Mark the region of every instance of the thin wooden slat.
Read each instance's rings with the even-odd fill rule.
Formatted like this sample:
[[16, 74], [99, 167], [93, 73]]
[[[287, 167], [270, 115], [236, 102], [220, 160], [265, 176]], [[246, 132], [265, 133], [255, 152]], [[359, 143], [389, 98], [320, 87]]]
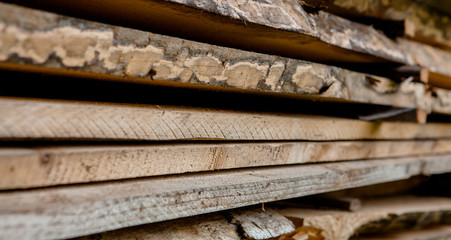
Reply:
[[[377, 83], [372, 82], [369, 76], [335, 67], [270, 55], [245, 51], [185, 40], [127, 28], [102, 24], [3, 3], [0, 3], [0, 30], [5, 33], [0, 35], [0, 41], [5, 46], [0, 51], [0, 69], [66, 76], [76, 76], [86, 78], [160, 85], [171, 83], [179, 87], [188, 85], [218, 87], [239, 90], [256, 90], [262, 92], [288, 93], [312, 99], [335, 100], [424, 109], [430, 112], [430, 100], [425, 97], [425, 89], [422, 84], [412, 83], [405, 86], [385, 78], [378, 78]], [[27, 18], [20, 18], [16, 16], [34, 16]], [[139, 57], [146, 60], [135, 60]]]
[[338, 118], [298, 115], [285, 115], [255, 114], [239, 112], [189, 109], [152, 106], [118, 105], [78, 103], [12, 99], [2, 98], [0, 102], [0, 138], [7, 139], [71, 139], [75, 140], [90, 139], [133, 140], [237, 140], [347, 140], [370, 139], [410, 139], [451, 138], [451, 124], [441, 123], [420, 124], [397, 122], [370, 122]]
[[60, 147], [40, 148], [22, 148], [0, 149], [0, 189], [26, 188], [75, 183], [112, 180], [190, 172], [206, 171], [250, 167], [319, 162], [395, 157], [447, 153], [451, 153], [451, 141], [441, 140], [431, 141], [393, 141], [307, 142], [257, 143], [190, 144], [183, 144], [139, 146]]
[[290, 198], [324, 192], [404, 179], [420, 174], [437, 174], [451, 171], [451, 159], [450, 155], [419, 158], [404, 158], [380, 160], [371, 160], [335, 163], [318, 164], [306, 166], [289, 166], [229, 171], [204, 174], [197, 174], [134, 180], [97, 184], [61, 187], [24, 191], [0, 192], [0, 225], [1, 239], [20, 239], [29, 238], [46, 239], [74, 237], [126, 227], [212, 212], [264, 202]]

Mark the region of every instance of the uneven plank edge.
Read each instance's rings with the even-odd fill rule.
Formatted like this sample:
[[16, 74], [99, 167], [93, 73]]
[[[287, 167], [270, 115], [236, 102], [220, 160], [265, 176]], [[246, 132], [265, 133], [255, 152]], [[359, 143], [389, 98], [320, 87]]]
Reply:
[[156, 106], [147, 106], [78, 103], [12, 99], [0, 98], [0, 139], [89, 139], [132, 140], [215, 140], [219, 139], [226, 140], [342, 140], [375, 139], [410, 139], [451, 138], [451, 124], [439, 123], [420, 124], [397, 122], [373, 122], [336, 118], [299, 115], [277, 115], [207, 110], [191, 110], [179, 108], [164, 108]]
[[367, 141], [317, 142], [245, 143], [202, 144], [184, 144], [137, 146], [62, 147], [42, 148], [22, 148], [0, 149], [0, 189], [26, 188], [75, 183], [111, 180], [192, 172], [275, 165], [350, 160], [407, 156], [433, 154], [451, 153], [451, 141], [435, 140], [431, 141]]
[[[349, 71], [335, 67], [298, 60], [222, 47], [121, 27], [117, 27], [73, 18], [8, 4], [0, 3], [0, 42], [3, 46], [0, 50], [0, 69], [41, 72], [49, 74], [70, 74], [75, 76], [100, 74], [103, 79], [151, 84], [169, 83], [184, 85], [190, 84], [295, 94], [312, 98], [318, 97], [326, 100], [335, 99], [354, 102], [379, 104], [400, 107], [410, 107], [424, 109], [430, 111], [430, 100], [425, 98], [425, 89], [423, 85], [415, 83], [402, 85], [381, 77], [375, 85], [365, 74]], [[34, 16], [29, 18], [19, 18], [15, 16]]]
[[142, 224], [167, 220], [239, 207], [258, 203], [283, 199], [330, 191], [404, 179], [421, 174], [437, 174], [451, 171], [451, 159], [450, 155], [419, 158], [405, 158], [320, 164], [304, 166], [289, 166], [255, 169], [250, 169], [201, 174], [133, 180], [118, 182], [31, 190], [0, 193], [0, 225], [1, 239], [18, 239], [31, 238], [36, 239], [65, 238], [79, 236]]
[[310, 14], [305, 11], [298, 0], [288, 0], [284, 1], [272, 0], [258, 1], [236, 0], [223, 0], [219, 2], [211, 0], [169, 0], [165, 1], [147, 0], [120, 1], [112, 0], [99, 0], [94, 3], [88, 0], [64, 2], [44, 0], [21, 1], [22, 4], [40, 8], [45, 8], [71, 15], [100, 20], [121, 25], [126, 25], [141, 29], [156, 29], [169, 35], [174, 35], [203, 42], [211, 42], [215, 44], [261, 52], [273, 51], [273, 54], [295, 58], [326, 62], [366, 62], [385, 61], [425, 67], [432, 71], [446, 75], [451, 75], [450, 65], [451, 53], [421, 43], [415, 44], [415, 49], [404, 47], [406, 41], [394, 41], [372, 27], [353, 22], [322, 11], [317, 14]]

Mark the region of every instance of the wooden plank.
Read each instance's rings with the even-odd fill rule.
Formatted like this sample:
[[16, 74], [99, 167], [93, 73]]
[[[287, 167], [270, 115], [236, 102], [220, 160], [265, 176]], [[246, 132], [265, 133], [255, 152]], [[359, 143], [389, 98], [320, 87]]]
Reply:
[[250, 239], [268, 239], [278, 237], [284, 234], [291, 232], [295, 230], [293, 223], [289, 220], [275, 211], [271, 209], [254, 209], [242, 209], [233, 211], [229, 211], [225, 213], [226, 216], [231, 224], [237, 225], [243, 232], [243, 238]]
[[65, 147], [33, 148], [6, 148], [0, 149], [0, 189], [8, 189], [38, 187], [65, 184], [111, 180], [192, 172], [218, 170], [249, 167], [350, 160], [410, 156], [419, 155], [451, 153], [451, 141], [439, 140], [431, 141], [401, 141], [301, 142], [261, 143], [188, 144], [169, 144], [129, 146]]
[[327, 210], [318, 210], [295, 208], [289, 208], [277, 210], [279, 213], [292, 219], [302, 220], [304, 227], [309, 227], [317, 229], [325, 239], [332, 239], [343, 240], [366, 233], [378, 233], [386, 231], [403, 230], [425, 227], [435, 224], [450, 224], [449, 216], [451, 213], [451, 199], [442, 197], [420, 197], [406, 196], [404, 197], [399, 197], [368, 199], [362, 201], [362, 209], [355, 212]]
[[422, 229], [414, 229], [407, 231], [401, 231], [395, 232], [370, 235], [366, 235], [354, 237], [353, 239], [358, 240], [378, 240], [382, 239], [389, 240], [411, 240], [415, 239], [422, 240], [446, 240], [451, 239], [451, 226], [447, 225], [438, 226]]
[[[196, 0], [143, 1], [141, 0], [127, 1], [107, 0], [92, 2], [86, 0], [82, 1], [60, 2], [45, 0], [37, 1], [22, 1], [21, 4], [48, 9], [70, 15], [121, 25], [130, 26], [141, 29], [154, 29], [165, 34], [178, 36], [203, 42], [211, 42], [215, 44], [261, 52], [268, 52], [278, 55], [324, 62], [388, 62], [412, 65], [418, 64], [435, 72], [451, 76], [450, 64], [447, 60], [451, 54], [419, 43], [417, 47], [425, 51], [422, 55], [414, 54], [416, 50], [409, 47], [404, 47], [404, 43], [391, 40], [382, 33], [369, 26], [356, 23], [321, 11], [316, 14], [308, 14], [301, 6], [298, 0], [281, 1], [269, 0], [264, 2], [241, 0], [224, 0], [219, 3], [214, 1]], [[442, 59], [436, 66], [436, 59]]]
[[123, 105], [115, 104], [99, 104], [12, 99], [0, 98], [0, 138], [7, 139], [61, 139], [84, 140], [88, 139], [133, 140], [281, 140], [347, 140], [370, 139], [424, 139], [451, 138], [451, 124], [441, 123], [420, 124], [396, 122], [375, 122], [316, 116], [248, 113], [228, 111], [217, 111], [206, 109], [193, 109], [152, 106]]
[[420, 158], [403, 158], [380, 160], [372, 160], [319, 164], [304, 166], [287, 166], [267, 168], [259, 168], [220, 172], [122, 181], [85, 185], [79, 185], [22, 191], [0, 192], [0, 223], [1, 239], [16, 239], [33, 238], [46, 239], [74, 237], [137, 225], [196, 215], [254, 204], [367, 185], [404, 179], [420, 174], [437, 174], [451, 171], [451, 158], [446, 155]]
[[[451, 48], [451, 37], [450, 39], [451, 28], [448, 23], [451, 21], [450, 15], [444, 14], [443, 9], [438, 10], [428, 6], [428, 1], [401, 0], [388, 2], [381, 0], [304, 0], [310, 5], [323, 7], [325, 11], [357, 21], [368, 24], [377, 23], [377, 20], [388, 21], [403, 21], [404, 27], [402, 34], [417, 41], [425, 42], [427, 44], [434, 45], [445, 48]], [[438, 3], [441, 1], [435, 1]]]
[[236, 226], [230, 223], [220, 214], [209, 214], [207, 215], [197, 216], [169, 221], [162, 223], [151, 224], [112, 231], [99, 233], [94, 235], [87, 236], [74, 239], [75, 240], [92, 240], [93, 238], [97, 240], [141, 239], [150, 240], [164, 240], [162, 239], [178, 240], [241, 240], [242, 238]]
[[[0, 34], [0, 41], [5, 46], [0, 51], [0, 69], [58, 75], [63, 77], [72, 76], [95, 79], [161, 85], [172, 83], [176, 86], [200, 86], [223, 87], [231, 89], [294, 94], [312, 99], [335, 100], [423, 109], [430, 112], [430, 100], [424, 97], [426, 93], [423, 85], [415, 83], [403, 85], [385, 78], [378, 78], [377, 83], [372, 82], [370, 77], [360, 73], [348, 71], [340, 68], [298, 60], [222, 47], [121, 27], [117, 27], [73, 18], [3, 3], [0, 3], [0, 30], [6, 34]], [[131, 59], [140, 57], [147, 61], [136, 61]], [[70, 43], [74, 38], [77, 44]], [[19, 16], [33, 16], [28, 18], [23, 18]]]

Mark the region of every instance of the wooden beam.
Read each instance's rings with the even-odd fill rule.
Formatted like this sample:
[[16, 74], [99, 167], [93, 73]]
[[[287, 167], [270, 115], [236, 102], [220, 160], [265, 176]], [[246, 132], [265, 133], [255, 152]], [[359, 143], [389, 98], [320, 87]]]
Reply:
[[[401, 86], [397, 82], [384, 78], [379, 78], [377, 83], [372, 82], [369, 76], [335, 67], [298, 60], [222, 47], [121, 27], [117, 27], [73, 18], [4, 3], [0, 4], [0, 28], [5, 34], [0, 34], [0, 41], [5, 45], [0, 52], [0, 69], [15, 72], [30, 72], [44, 74], [136, 83], [155, 85], [171, 85], [179, 87], [197, 87], [206, 86], [240, 90], [255, 90], [260, 92], [287, 93], [316, 100], [333, 100], [423, 109], [430, 112], [430, 105], [424, 97], [425, 88], [422, 84], [413, 83], [408, 86]], [[29, 18], [20, 18], [16, 16], [34, 16]], [[148, 60], [136, 60], [139, 56]]]
[[[405, 42], [393, 41], [372, 27], [356, 23], [322, 11], [316, 14], [310, 14], [305, 11], [298, 0], [280, 1], [269, 0], [264, 2], [241, 0], [223, 0], [220, 4], [214, 1], [194, 0], [171, 0], [167, 1], [143, 0], [126, 1], [114, 0], [105, 0], [93, 2], [87, 0], [66, 2], [45, 0], [21, 1], [22, 4], [43, 9], [48, 9], [58, 12], [79, 17], [125, 26], [155, 31], [203, 42], [210, 42], [214, 44], [296, 58], [322, 62], [361, 62], [388, 62], [406, 65], [413, 65], [418, 64], [435, 72], [451, 76], [450, 63], [445, 60], [450, 58], [451, 54], [419, 43], [415, 49], [404, 46]], [[423, 54], [417, 54], [417, 50], [421, 50]]]
[[197, 174], [122, 181], [85, 185], [79, 185], [22, 191], [9, 191], [0, 193], [0, 229], [3, 238], [12, 239], [37, 238], [41, 239], [74, 237], [137, 225], [196, 215], [254, 204], [361, 186], [410, 178], [412, 176], [422, 174], [437, 174], [451, 171], [451, 159], [449, 155], [418, 158], [403, 158], [379, 160], [372, 160], [319, 164], [303, 166], [287, 166], [218, 172], [205, 174]]
[[276, 165], [366, 159], [451, 153], [451, 141], [439, 140], [431, 141], [401, 141], [301, 142], [261, 143], [188, 144], [169, 144], [126, 146], [66, 147], [30, 148], [6, 148], [0, 149], [0, 189], [8, 189], [25, 188], [77, 183], [113, 180], [193, 172]]
[[297, 219], [302, 222], [302, 227], [309, 227], [317, 229], [325, 239], [349, 239], [354, 236], [371, 233], [381, 233], [385, 231], [404, 230], [426, 227], [436, 224], [449, 224], [450, 221], [448, 216], [451, 212], [451, 199], [442, 197], [430, 197], [396, 196], [398, 197], [367, 199], [362, 201], [362, 208], [356, 212], [329, 210], [319, 210], [295, 208], [287, 208], [278, 210], [279, 213], [291, 219]]
[[443, 123], [420, 124], [397, 122], [373, 122], [317, 116], [245, 113], [239, 112], [203, 109], [170, 108], [172, 107], [82, 103], [11, 99], [0, 98], [0, 139], [59, 139], [82, 140], [92, 139], [113, 140], [262, 140], [344, 140], [375, 139], [434, 139], [451, 137], [451, 124]]

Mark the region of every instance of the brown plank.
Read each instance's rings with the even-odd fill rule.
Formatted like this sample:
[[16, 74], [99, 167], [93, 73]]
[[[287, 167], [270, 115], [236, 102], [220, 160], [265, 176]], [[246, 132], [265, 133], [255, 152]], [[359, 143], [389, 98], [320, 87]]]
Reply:
[[229, 111], [217, 111], [205, 109], [192, 109], [149, 106], [61, 102], [11, 99], [4, 98], [0, 100], [0, 138], [7, 139], [71, 139], [75, 140], [98, 139], [123, 140], [267, 140], [347, 140], [370, 139], [410, 139], [451, 138], [451, 124], [441, 123], [420, 124], [397, 122], [373, 122], [317, 116], [246, 113]]
[[421, 158], [404, 158], [380, 160], [372, 160], [319, 164], [304, 166], [289, 166], [229, 171], [210, 173], [133, 180], [87, 185], [79, 185], [22, 191], [0, 192], [0, 230], [4, 239], [33, 238], [45, 239], [74, 237], [137, 225], [196, 215], [254, 204], [330, 191], [404, 179], [420, 174], [437, 174], [451, 171], [451, 158], [446, 155]]
[[335, 161], [395, 157], [435, 154], [451, 153], [451, 141], [441, 140], [431, 141], [384, 141], [300, 142], [262, 143], [189, 144], [170, 144], [132, 146], [64, 147], [34, 148], [6, 148], [0, 149], [0, 189], [29, 188], [65, 184], [100, 181], [193, 172], [264, 166]]
[[[405, 86], [385, 78], [378, 78], [377, 84], [364, 74], [310, 62], [216, 46], [122, 27], [117, 27], [73, 18], [4, 3], [0, 3], [0, 30], [6, 34], [0, 34], [0, 41], [5, 46], [0, 51], [0, 69], [11, 71], [30, 72], [93, 79], [159, 85], [172, 84], [179, 87], [198, 87], [205, 86], [241, 90], [256, 90], [260, 92], [287, 93], [311, 99], [334, 100], [424, 109], [429, 112], [430, 100], [425, 97], [425, 89], [422, 84], [412, 83]], [[135, 60], [139, 57], [145, 58], [147, 61]], [[23, 19], [19, 16], [31, 16]]]
[[405, 231], [401, 231], [386, 233], [359, 236], [352, 239], [359, 240], [378, 240], [382, 239], [389, 240], [410, 240], [414, 239], [429, 240], [446, 240], [451, 239], [451, 226], [447, 225], [440, 226], [436, 226], [423, 229], [416, 229]]
[[[20, 3], [35, 7], [49, 9], [66, 14], [120, 25], [149, 30], [153, 29], [162, 33], [214, 44], [290, 57], [323, 62], [387, 62], [411, 65], [418, 64], [431, 70], [447, 75], [451, 75], [450, 63], [444, 60], [449, 58], [451, 54], [422, 44], [416, 46], [422, 50], [424, 54], [417, 54], [416, 49], [405, 47], [403, 42], [393, 41], [380, 32], [369, 26], [358, 24], [322, 11], [317, 14], [308, 14], [301, 6], [298, 0], [280, 1], [270, 0], [265, 2], [240, 0], [236, 1], [229, 0], [220, 2], [199, 0], [195, 1], [177, 0], [166, 1], [134, 0], [133, 2], [116, 0], [58, 2], [46, 0], [24, 1]], [[436, 59], [442, 59], [437, 65]]]
[[356, 212], [327, 210], [320, 210], [296, 208], [289, 208], [277, 210], [279, 213], [292, 219], [302, 220], [304, 227], [309, 227], [317, 229], [325, 239], [333, 239], [342, 240], [349, 239], [353, 236], [357, 236], [367, 233], [380, 233], [385, 231], [404, 230], [425, 227], [436, 224], [450, 224], [449, 216], [451, 213], [451, 199], [442, 197], [430, 197], [396, 196], [398, 197], [368, 199], [362, 200], [362, 208]]

